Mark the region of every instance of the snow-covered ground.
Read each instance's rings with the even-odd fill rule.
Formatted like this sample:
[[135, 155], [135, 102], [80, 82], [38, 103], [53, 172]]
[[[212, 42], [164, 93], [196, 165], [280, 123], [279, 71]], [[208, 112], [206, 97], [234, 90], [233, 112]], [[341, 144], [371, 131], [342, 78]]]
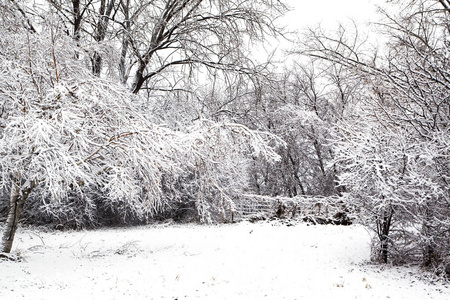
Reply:
[[189, 225], [156, 225], [139, 227], [75, 232], [45, 232], [35, 229], [22, 229], [18, 231], [13, 252], [23, 257], [22, 262], [0, 261], [0, 299], [164, 299], [364, 299], [443, 299], [450, 300], [450, 287], [441, 283], [430, 283], [419, 279], [419, 270], [415, 268], [386, 267], [382, 268], [368, 264], [370, 236], [361, 226], [308, 226], [304, 224], [289, 226], [274, 222], [253, 224], [244, 222], [236, 224], [211, 226]]

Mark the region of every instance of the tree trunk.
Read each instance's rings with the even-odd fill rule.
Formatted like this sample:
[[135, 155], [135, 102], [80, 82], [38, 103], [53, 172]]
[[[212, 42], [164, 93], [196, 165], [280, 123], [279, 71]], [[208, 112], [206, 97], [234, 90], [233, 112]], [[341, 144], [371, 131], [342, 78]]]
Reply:
[[132, 88], [132, 93], [136, 94], [139, 92], [143, 85], [145, 81], [144, 72], [146, 67], [146, 63], [145, 62], [141, 62], [135, 75], [135, 79]]
[[392, 223], [393, 211], [394, 210], [390, 207], [389, 207], [388, 211], [384, 212], [382, 220], [379, 221], [377, 225], [378, 229], [378, 235], [380, 242], [380, 258], [381, 262], [386, 263], [388, 262], [389, 253], [389, 249], [390, 239], [389, 235]]
[[433, 241], [433, 239], [436, 235], [433, 229], [432, 224], [435, 217], [432, 208], [431, 200], [429, 198], [425, 204], [425, 208], [421, 233], [422, 237], [421, 237], [423, 245], [423, 265], [426, 267], [430, 267], [434, 265], [438, 260], [438, 254], [435, 249], [435, 244]]
[[[102, 0], [100, 4], [99, 15], [99, 19], [96, 28], [94, 39], [99, 43], [105, 40], [109, 22], [111, 17], [112, 12], [114, 8], [114, 0], [106, 2], [106, 0]], [[102, 64], [102, 58], [101, 53], [95, 51], [92, 58], [92, 71], [95, 76], [100, 76], [101, 72]], [[115, 13], [112, 17], [114, 18]]]
[[24, 204], [30, 193], [33, 187], [26, 188], [22, 190], [20, 188], [18, 179], [12, 183], [10, 195], [10, 208], [6, 222], [2, 239], [1, 252], [6, 253], [10, 253], [20, 217], [23, 209]]
[[102, 64], [102, 59], [101, 55], [97, 52], [94, 52], [93, 56], [91, 60], [92, 60], [92, 73], [96, 76], [100, 76]]
[[382, 263], [386, 264], [388, 263], [389, 247], [389, 243], [388, 236], [381, 236], [380, 238], [381, 242], [380, 253], [380, 259]]
[[119, 66], [119, 74], [121, 83], [125, 85], [127, 82], [129, 74], [129, 72], [127, 69], [126, 63], [126, 59], [128, 51], [129, 43], [129, 38], [128, 36], [124, 36], [122, 43], [121, 56], [120, 55]]
[[80, 0], [72, 0], [73, 10], [73, 18], [74, 16], [73, 25], [73, 31], [74, 38], [77, 42], [80, 40], [81, 22], [82, 19], [80, 5]]

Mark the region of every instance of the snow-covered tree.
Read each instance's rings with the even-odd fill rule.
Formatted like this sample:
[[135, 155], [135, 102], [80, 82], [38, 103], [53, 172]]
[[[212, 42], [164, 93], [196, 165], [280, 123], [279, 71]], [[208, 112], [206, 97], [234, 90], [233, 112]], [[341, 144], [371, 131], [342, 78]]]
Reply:
[[50, 8], [44, 7], [43, 13], [50, 11], [58, 15], [63, 21], [68, 32], [80, 43], [89, 47], [92, 70], [98, 75], [103, 71], [118, 73], [121, 81], [127, 82], [134, 93], [148, 89], [168, 89], [179, 88], [179, 83], [184, 80], [197, 69], [221, 70], [231, 72], [251, 74], [258, 73], [258, 68], [248, 54], [246, 44], [265, 40], [267, 35], [275, 35], [281, 32], [274, 21], [287, 10], [282, 1], [256, 0], [245, 0], [237, 2], [226, 0], [145, 0], [141, 1], [129, 0], [124, 1], [110, 0], [71, 1], [47, 0]]
[[[83, 61], [83, 49], [77, 45], [77, 41], [66, 35], [57, 20], [46, 18], [39, 25], [39, 33], [24, 26], [24, 20], [14, 7], [5, 4], [5, 13], [0, 20], [0, 104], [2, 108], [0, 119], [0, 188], [10, 194], [9, 212], [2, 237], [2, 252], [10, 252], [18, 223], [25, 204], [29, 204], [30, 208], [46, 212], [50, 216], [71, 218], [82, 223], [84, 219], [95, 219], [96, 208], [100, 205], [114, 209], [125, 209], [121, 214], [131, 213], [138, 219], [144, 219], [170, 206], [170, 199], [165, 194], [163, 181], [168, 178], [176, 178], [185, 174], [185, 170], [191, 168], [195, 174], [201, 174], [199, 197], [195, 195], [197, 206], [202, 215], [207, 215], [202, 197], [212, 199], [205, 190], [222, 191], [233, 182], [222, 183], [225, 174], [214, 173], [225, 170], [235, 175], [234, 167], [241, 168], [238, 161], [228, 165], [237, 156], [266, 154], [271, 158], [276, 158], [263, 136], [240, 125], [211, 123], [177, 132], [151, 122], [141, 104], [142, 100], [118, 83], [95, 76]], [[212, 210], [222, 208], [224, 204], [211, 203]]]
[[285, 195], [290, 197], [300, 195], [321, 195], [325, 196], [339, 194], [340, 190], [336, 186], [336, 166], [331, 163], [333, 156], [333, 150], [330, 146], [329, 139], [333, 132], [337, 120], [343, 118], [347, 108], [357, 99], [359, 91], [359, 82], [352, 79], [352, 74], [343, 68], [336, 65], [326, 64], [320, 61], [299, 62], [294, 67], [286, 68], [279, 76], [273, 76], [271, 81], [263, 81], [259, 91], [260, 99], [254, 105], [249, 115], [258, 120], [257, 126], [265, 129], [277, 135], [286, 142], [286, 146], [278, 150], [282, 160], [275, 166], [268, 166], [263, 162], [255, 161], [254, 172], [254, 184], [256, 192], [269, 195]]
[[163, 206], [159, 182], [163, 173], [173, 172], [174, 166], [171, 159], [177, 153], [176, 135], [169, 130], [148, 122], [134, 106], [132, 96], [118, 85], [92, 76], [83, 63], [77, 60], [73, 49], [77, 48], [72, 39], [61, 33], [55, 23], [42, 24], [47, 27], [39, 34], [31, 32], [18, 24], [11, 27], [11, 23], [3, 23], [0, 29], [1, 65], [0, 83], [2, 112], [1, 120], [0, 159], [0, 183], [2, 188], [10, 192], [10, 209], [3, 237], [3, 252], [9, 252], [24, 203], [29, 199], [40, 202], [43, 209], [70, 208], [74, 195], [84, 204], [86, 215], [96, 206], [90, 196], [92, 191], [101, 192], [111, 201], [127, 201], [138, 214], [152, 213]]
[[450, 224], [449, 214], [450, 192], [449, 185], [450, 171], [449, 146], [450, 134], [449, 119], [450, 99], [449, 78], [448, 11], [441, 6], [442, 2], [426, 1], [408, 1], [399, 14], [394, 16], [385, 13], [380, 25], [387, 42], [379, 52], [362, 51], [357, 36], [348, 36], [348, 32], [340, 31], [337, 37], [315, 32], [306, 40], [304, 53], [342, 66], [360, 77], [366, 89], [360, 105], [356, 107], [352, 116], [340, 125], [338, 161], [345, 169], [341, 179], [350, 193], [350, 200], [363, 212], [365, 220], [371, 220], [370, 226], [377, 231], [380, 259], [385, 262], [391, 259], [401, 260], [407, 257], [413, 260], [420, 258], [424, 265], [443, 271], [450, 263], [448, 252]]
[[374, 257], [386, 263], [388, 259], [388, 254], [392, 251], [391, 247], [395, 247], [392, 236], [395, 230], [400, 230], [405, 226], [404, 219], [405, 204], [414, 200], [407, 192], [408, 151], [409, 147], [402, 134], [390, 131], [386, 132], [386, 128], [382, 127], [375, 121], [371, 122], [369, 116], [365, 115], [364, 119], [359, 123], [347, 124], [342, 128], [341, 139], [334, 143], [335, 155], [335, 163], [342, 167], [343, 172], [340, 176], [340, 184], [349, 188], [348, 202], [354, 211], [358, 212], [362, 222], [374, 230], [376, 234]]
[[230, 220], [235, 210], [235, 201], [240, 201], [242, 192], [247, 192], [250, 188], [249, 180], [251, 176], [249, 171], [253, 158], [258, 158], [269, 163], [279, 160], [279, 156], [271, 147], [279, 147], [284, 145], [283, 141], [271, 133], [257, 132], [249, 129], [243, 125], [230, 123], [217, 123], [206, 120], [200, 120], [190, 135], [194, 140], [191, 147], [189, 160], [190, 173], [194, 179], [188, 182], [194, 192], [192, 194], [196, 200], [195, 204], [202, 222], [209, 223], [213, 220]]

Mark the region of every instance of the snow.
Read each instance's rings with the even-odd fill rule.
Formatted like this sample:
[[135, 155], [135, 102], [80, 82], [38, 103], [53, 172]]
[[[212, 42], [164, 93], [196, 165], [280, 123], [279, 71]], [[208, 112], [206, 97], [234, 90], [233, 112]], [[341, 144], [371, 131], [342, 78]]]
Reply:
[[362, 226], [311, 226], [301, 223], [290, 226], [274, 222], [228, 224], [222, 225], [184, 225], [164, 224], [127, 228], [104, 229], [92, 231], [47, 231], [34, 228], [22, 228], [18, 231], [13, 252], [23, 258], [20, 262], [1, 260], [0, 299], [208, 299], [433, 299], [450, 299], [450, 288], [443, 283], [420, 280], [420, 270], [412, 267], [382, 267], [368, 263], [370, 252], [370, 236]]

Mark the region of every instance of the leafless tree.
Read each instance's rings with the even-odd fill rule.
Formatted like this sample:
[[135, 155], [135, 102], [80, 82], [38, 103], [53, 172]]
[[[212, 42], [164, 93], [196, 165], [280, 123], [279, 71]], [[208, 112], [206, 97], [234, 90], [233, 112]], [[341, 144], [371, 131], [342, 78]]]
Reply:
[[[382, 260], [387, 261], [388, 257], [395, 257], [396, 246], [413, 236], [412, 240], [422, 249], [422, 263], [427, 266], [434, 266], [443, 270], [450, 260], [447, 252], [449, 223], [448, 217], [449, 191], [448, 186], [450, 175], [448, 149], [449, 132], [450, 90], [448, 27], [449, 13], [446, 8], [447, 1], [401, 1], [403, 8], [397, 16], [384, 12], [379, 25], [388, 42], [378, 51], [364, 50], [356, 34], [351, 35], [343, 29], [336, 35], [329, 35], [319, 31], [311, 32], [303, 47], [306, 54], [344, 67], [358, 76], [366, 88], [362, 106], [356, 107], [359, 117], [365, 116], [366, 120], [359, 121], [356, 115], [347, 121], [347, 131], [341, 135], [342, 140], [349, 140], [341, 148], [339, 157], [349, 171], [343, 180], [352, 186], [354, 194], [373, 203], [383, 203], [371, 212], [375, 215], [374, 223], [378, 229]], [[381, 189], [382, 184], [376, 180], [361, 181], [357, 185], [355, 181], [371, 174], [375, 171], [384, 184], [394, 184]], [[389, 234], [393, 223], [403, 223], [401, 235]], [[373, 130], [379, 130], [374, 139], [367, 136], [366, 126], [372, 122]], [[410, 226], [417, 227], [419, 234], [415, 235], [404, 228]], [[350, 150], [356, 144], [361, 151], [358, 155]], [[354, 130], [360, 127], [360, 133]]]
[[95, 219], [96, 210], [99, 204], [112, 210], [124, 208], [122, 215], [132, 213], [136, 220], [145, 220], [164, 209], [173, 199], [169, 199], [165, 193], [164, 179], [176, 179], [187, 173], [195, 175], [191, 183], [194, 188], [191, 194], [196, 200], [196, 209], [202, 221], [208, 221], [220, 216], [233, 209], [233, 200], [230, 196], [246, 184], [235, 175], [239, 173], [244, 180], [246, 176], [245, 167], [249, 154], [274, 159], [278, 157], [268, 143], [276, 138], [269, 134], [257, 132], [239, 124], [222, 122], [218, 123], [203, 119], [179, 132], [158, 124], [147, 114], [149, 110], [135, 104], [142, 102], [141, 96], [134, 95], [122, 85], [109, 78], [97, 77], [75, 53], [82, 54], [85, 49], [74, 39], [63, 32], [59, 21], [51, 17], [43, 19], [39, 26], [41, 31], [33, 32], [23, 17], [9, 2], [0, 17], [0, 129], [0, 188], [2, 193], [9, 193], [8, 211], [1, 243], [0, 252], [10, 252], [22, 211], [27, 203], [31, 209], [45, 212], [51, 216], [80, 220]]
[[[253, 63], [246, 51], [246, 44], [264, 40], [267, 35], [281, 35], [281, 30], [275, 25], [275, 19], [286, 11], [286, 7], [281, 1], [261, 0], [255, 1], [245, 0], [238, 3], [227, 0], [206, 1], [202, 0], [148, 0], [144, 1], [122, 0], [76, 0], [70, 1], [48, 0], [64, 21], [73, 28], [73, 35], [76, 40], [91, 40], [98, 44], [108, 39], [116, 43], [119, 60], [117, 68], [122, 82], [129, 82], [134, 93], [154, 85], [146, 85], [151, 79], [173, 70], [184, 76], [198, 67], [251, 74], [261, 71]], [[102, 55], [97, 50], [91, 56], [93, 73], [98, 75], [101, 71]], [[164, 81], [171, 81], [170, 75], [166, 75]], [[182, 76], [175, 76], [175, 82]]]

